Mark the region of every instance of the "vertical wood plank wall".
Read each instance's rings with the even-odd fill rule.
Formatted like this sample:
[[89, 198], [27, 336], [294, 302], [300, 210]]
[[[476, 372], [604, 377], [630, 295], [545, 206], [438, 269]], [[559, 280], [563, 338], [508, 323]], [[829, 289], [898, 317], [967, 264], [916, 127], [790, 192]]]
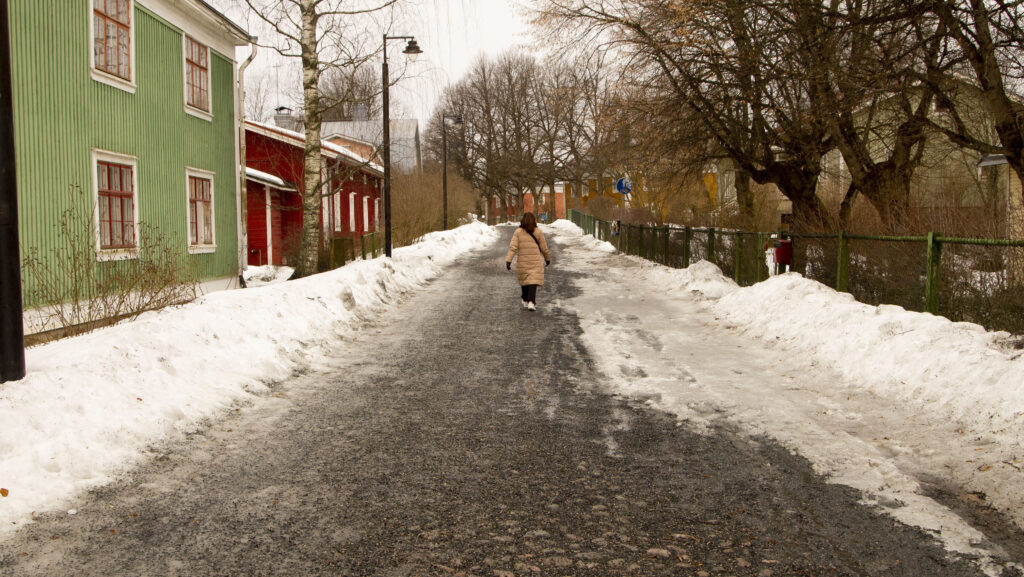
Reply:
[[[210, 49], [211, 72], [212, 122], [185, 113], [182, 31], [135, 2], [135, 94], [93, 80], [90, 75], [90, 17], [86, 0], [12, 0], [10, 7], [20, 231], [22, 256], [33, 247], [45, 256], [57, 245], [60, 214], [72, 204], [91, 216], [93, 203], [91, 152], [93, 148], [137, 157], [137, 202], [140, 222], [157, 228], [184, 255], [188, 254], [186, 167], [214, 172], [215, 253], [188, 256], [189, 262], [200, 270], [203, 279], [233, 277], [238, 271], [234, 134], [233, 60]], [[77, 186], [82, 195], [70, 191]]]

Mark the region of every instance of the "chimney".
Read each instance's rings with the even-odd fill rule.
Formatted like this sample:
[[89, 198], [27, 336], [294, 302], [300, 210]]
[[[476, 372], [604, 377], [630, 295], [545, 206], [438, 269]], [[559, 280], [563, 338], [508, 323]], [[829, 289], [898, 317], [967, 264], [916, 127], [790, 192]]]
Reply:
[[368, 120], [368, 105], [365, 103], [355, 103], [352, 108], [352, 121], [364, 121]]
[[292, 113], [292, 109], [285, 106], [280, 106], [275, 108], [274, 123], [279, 127], [288, 130], [295, 131], [297, 122]]

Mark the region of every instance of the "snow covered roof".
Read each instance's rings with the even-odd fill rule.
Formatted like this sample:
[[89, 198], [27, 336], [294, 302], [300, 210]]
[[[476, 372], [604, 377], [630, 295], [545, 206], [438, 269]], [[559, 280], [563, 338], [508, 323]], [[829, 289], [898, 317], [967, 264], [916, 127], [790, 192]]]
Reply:
[[294, 186], [289, 184], [279, 177], [258, 170], [247, 166], [245, 169], [247, 179], [265, 184], [281, 190], [290, 191], [297, 190]]
[[[343, 146], [323, 140], [321, 140], [322, 153], [327, 158], [333, 160], [340, 159], [352, 166], [359, 166], [365, 171], [379, 177], [383, 176], [383, 167], [376, 163], [370, 162], [362, 156]], [[246, 128], [265, 136], [299, 146], [304, 146], [306, 136], [301, 133], [279, 127], [253, 121], [245, 120]]]
[[[360, 121], [345, 121], [323, 122], [322, 131], [326, 138], [338, 135], [357, 139], [361, 141], [378, 145], [382, 142], [382, 122], [378, 120], [364, 120]], [[391, 140], [411, 140], [417, 137], [419, 132], [418, 119], [390, 119], [390, 135]]]

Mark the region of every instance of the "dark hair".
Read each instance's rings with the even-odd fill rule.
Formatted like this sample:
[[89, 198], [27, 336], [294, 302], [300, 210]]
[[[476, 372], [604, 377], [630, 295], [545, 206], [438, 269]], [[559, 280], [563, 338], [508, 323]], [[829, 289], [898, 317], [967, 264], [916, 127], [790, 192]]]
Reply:
[[520, 223], [520, 227], [526, 230], [527, 232], [532, 234], [537, 227], [536, 218], [532, 212], [525, 212]]

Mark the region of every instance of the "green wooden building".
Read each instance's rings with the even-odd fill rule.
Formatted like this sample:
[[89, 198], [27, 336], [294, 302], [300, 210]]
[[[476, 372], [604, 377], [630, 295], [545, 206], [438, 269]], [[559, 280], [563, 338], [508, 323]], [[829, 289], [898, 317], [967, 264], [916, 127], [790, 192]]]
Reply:
[[[73, 238], [81, 246], [81, 232], [69, 231], [76, 222], [88, 226], [86, 245], [93, 261], [73, 265], [100, 276], [152, 257], [146, 254], [156, 238], [162, 239], [158, 248], [194, 276], [203, 292], [236, 286], [242, 263], [239, 167], [237, 66], [234, 48], [250, 44], [249, 34], [201, 0], [10, 0], [15, 142], [21, 252], [26, 261], [22, 272], [27, 334], [48, 328], [33, 326], [30, 311], [64, 295], [40, 289], [42, 268], [49, 275], [75, 276], [60, 259]], [[64, 278], [47, 282], [73, 292], [76, 279]]]

